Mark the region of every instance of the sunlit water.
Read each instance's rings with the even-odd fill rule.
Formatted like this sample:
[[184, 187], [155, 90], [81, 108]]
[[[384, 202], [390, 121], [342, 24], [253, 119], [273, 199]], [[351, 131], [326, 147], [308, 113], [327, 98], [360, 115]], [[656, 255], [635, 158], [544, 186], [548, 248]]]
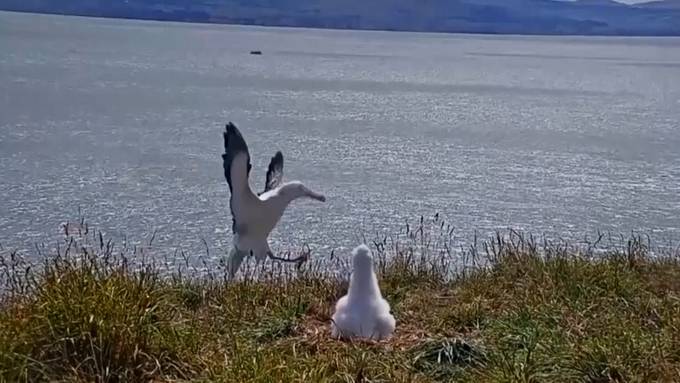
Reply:
[[[0, 242], [4, 248], [30, 249], [34, 243], [55, 243], [61, 235], [60, 223], [78, 218], [79, 209], [89, 222], [111, 237], [145, 241], [157, 230], [154, 242], [162, 251], [202, 252], [204, 239], [214, 255], [223, 254], [231, 243], [228, 190], [221, 171], [221, 133], [227, 120], [237, 123], [249, 144], [253, 163], [252, 184], [257, 191], [263, 187], [265, 167], [276, 149], [284, 151], [286, 179], [298, 179], [329, 197], [326, 204], [299, 200], [290, 207], [272, 238], [276, 249], [298, 248], [306, 243], [319, 255], [352, 247], [365, 235], [397, 232], [406, 222], [440, 213], [452, 224], [462, 244], [474, 235], [507, 228], [577, 240], [598, 230], [624, 234], [641, 230], [659, 241], [680, 240], [680, 39], [486, 36], [315, 30], [162, 23], [0, 13]], [[250, 55], [250, 50], [262, 50], [262, 56]]]

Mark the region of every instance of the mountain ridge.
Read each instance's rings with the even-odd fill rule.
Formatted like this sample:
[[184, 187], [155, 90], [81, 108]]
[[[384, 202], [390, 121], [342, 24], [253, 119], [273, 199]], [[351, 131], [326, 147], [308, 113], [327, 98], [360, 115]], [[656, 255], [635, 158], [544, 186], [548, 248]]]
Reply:
[[348, 0], [340, 4], [331, 0], [132, 0], [113, 2], [85, 0], [0, 0], [0, 10], [154, 20], [274, 26], [435, 32], [506, 34], [579, 35], [601, 35], [680, 36], [680, 0], [664, 0], [629, 5], [609, 0], [579, 0], [573, 1], [535, 0], [376, 0], [369, 2], [362, 0]]
[[653, 9], [679, 10], [680, 10], [680, 0], [657, 0], [641, 3], [632, 5], [635, 7]]

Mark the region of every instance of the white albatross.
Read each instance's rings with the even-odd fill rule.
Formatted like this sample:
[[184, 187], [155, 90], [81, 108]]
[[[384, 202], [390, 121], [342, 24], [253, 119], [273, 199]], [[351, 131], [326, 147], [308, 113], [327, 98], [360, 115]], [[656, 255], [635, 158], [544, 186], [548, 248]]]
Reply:
[[303, 197], [325, 202], [325, 196], [310, 190], [298, 181], [282, 183], [283, 175], [283, 155], [279, 150], [271, 160], [266, 175], [265, 190], [261, 193], [255, 194], [249, 186], [249, 175], [251, 168], [250, 157], [247, 145], [240, 132], [234, 124], [229, 122], [224, 133], [224, 147], [223, 162], [224, 174], [230, 189], [230, 208], [232, 216], [233, 247], [229, 255], [228, 264], [229, 274], [232, 278], [238, 270], [245, 256], [254, 256], [259, 263], [268, 257], [275, 258], [268, 244], [268, 236], [282, 216], [284, 211], [291, 201]]
[[390, 313], [390, 304], [382, 297], [373, 267], [373, 262], [369, 248], [365, 245], [361, 245], [353, 250], [353, 269], [347, 294], [338, 300], [335, 307], [335, 311], [332, 317], [332, 337], [344, 339], [361, 338], [379, 340], [390, 338], [394, 332], [396, 324], [394, 317]]

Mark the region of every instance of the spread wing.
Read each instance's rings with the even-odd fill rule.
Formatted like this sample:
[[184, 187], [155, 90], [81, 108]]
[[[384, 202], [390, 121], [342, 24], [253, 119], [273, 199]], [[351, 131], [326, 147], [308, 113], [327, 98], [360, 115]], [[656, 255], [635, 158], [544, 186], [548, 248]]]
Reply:
[[247, 145], [240, 132], [234, 124], [229, 122], [224, 133], [224, 143], [225, 153], [222, 155], [224, 174], [230, 189], [230, 207], [232, 215], [232, 228], [234, 232], [237, 225], [238, 215], [239, 209], [234, 209], [234, 205], [235, 201], [245, 201], [244, 193], [252, 193], [249, 186], [248, 181], [249, 173], [252, 167]]
[[283, 177], [283, 169], [284, 161], [282, 153], [278, 150], [275, 155], [271, 159], [266, 175], [265, 190], [264, 188], [263, 194], [277, 187], [282, 183]]

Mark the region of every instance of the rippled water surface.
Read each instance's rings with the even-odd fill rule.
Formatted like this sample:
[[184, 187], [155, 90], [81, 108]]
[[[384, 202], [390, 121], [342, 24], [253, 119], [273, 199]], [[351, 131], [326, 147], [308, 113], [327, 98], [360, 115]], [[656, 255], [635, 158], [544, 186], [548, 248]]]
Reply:
[[[395, 232], [407, 221], [441, 212], [454, 226], [463, 243], [474, 233], [511, 228], [566, 238], [579, 238], [598, 229], [618, 233], [640, 230], [662, 240], [680, 240], [680, 39], [660, 38], [517, 37], [313, 30], [162, 23], [0, 13], [0, 242], [4, 248], [56, 242], [62, 222], [78, 218], [78, 210], [109, 236], [146, 240], [157, 230], [155, 243], [163, 249], [201, 250], [204, 238], [215, 255], [230, 246], [228, 190], [221, 171], [221, 133], [227, 120], [236, 122], [250, 145], [253, 164], [252, 183], [258, 191], [264, 185], [264, 170], [273, 152], [282, 150], [286, 159], [286, 178], [300, 180], [329, 196], [326, 204], [298, 201], [291, 206], [273, 237], [277, 248], [295, 248], [307, 243], [320, 254], [354, 245], [363, 233]], [[250, 50], [262, 50], [262, 56], [250, 55]]]

